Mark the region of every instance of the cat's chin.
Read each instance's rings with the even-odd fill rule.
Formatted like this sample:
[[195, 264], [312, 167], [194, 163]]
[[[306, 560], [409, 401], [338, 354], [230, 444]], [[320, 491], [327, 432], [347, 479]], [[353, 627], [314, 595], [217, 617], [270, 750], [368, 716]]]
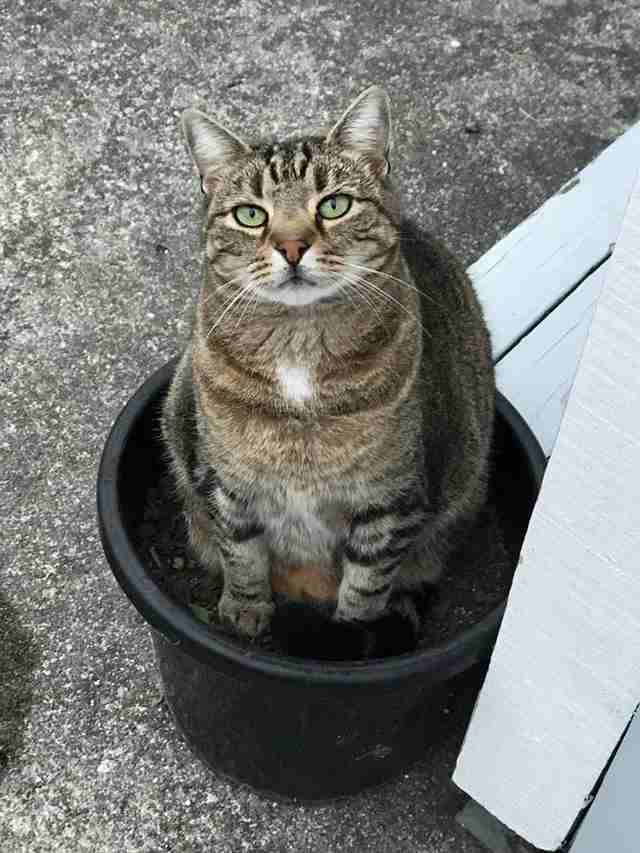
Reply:
[[323, 302], [337, 298], [340, 286], [334, 285], [308, 284], [303, 282], [298, 282], [291, 284], [285, 284], [278, 287], [261, 288], [259, 295], [260, 300], [293, 307], [299, 307], [308, 306], [319, 302]]

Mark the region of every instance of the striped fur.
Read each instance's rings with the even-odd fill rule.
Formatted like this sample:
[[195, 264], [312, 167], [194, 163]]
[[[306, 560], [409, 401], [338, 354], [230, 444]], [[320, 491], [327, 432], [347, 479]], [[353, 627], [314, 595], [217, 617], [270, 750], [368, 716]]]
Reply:
[[[399, 592], [437, 581], [453, 530], [476, 512], [484, 499], [495, 394], [489, 339], [479, 305], [465, 272], [439, 243], [402, 225], [398, 200], [388, 177], [391, 142], [387, 96], [374, 86], [358, 99], [328, 134], [250, 145], [194, 109], [184, 114], [185, 133], [207, 195], [205, 269], [193, 335], [177, 370], [164, 410], [163, 430], [189, 526], [192, 545], [209, 570], [225, 575], [220, 617], [244, 637], [254, 638], [268, 629], [273, 611], [272, 586], [286, 590], [286, 574], [319, 573], [336, 621], [371, 622], [386, 613]], [[349, 196], [351, 207], [337, 219], [321, 218], [319, 204], [337, 195]], [[260, 227], [245, 227], [234, 212], [241, 204], [264, 212], [267, 221]]]

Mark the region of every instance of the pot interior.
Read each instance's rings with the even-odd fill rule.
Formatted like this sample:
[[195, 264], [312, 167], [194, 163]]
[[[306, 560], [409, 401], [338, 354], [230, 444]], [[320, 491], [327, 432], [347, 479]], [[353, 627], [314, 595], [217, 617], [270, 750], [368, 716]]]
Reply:
[[[497, 606], [477, 624], [471, 625], [443, 645], [380, 661], [361, 661], [339, 664], [301, 660], [255, 649], [239, 640], [220, 635], [198, 621], [189, 610], [173, 602], [149, 578], [135, 533], [142, 519], [148, 488], [166, 474], [166, 457], [161, 440], [159, 422], [160, 409], [175, 366], [173, 360], [154, 374], [128, 403], [115, 424], [105, 448], [98, 482], [98, 511], [103, 544], [114, 573], [132, 601], [149, 622], [167, 638], [202, 660], [214, 653], [260, 669], [275, 670], [272, 674], [323, 678], [344, 677], [357, 679], [399, 677], [431, 669], [442, 678], [454, 674], [486, 656], [495, 640], [504, 605]], [[541, 482], [545, 460], [539, 445], [526, 425], [505, 398], [498, 394], [491, 489], [500, 517], [502, 530], [508, 550], [518, 554]]]

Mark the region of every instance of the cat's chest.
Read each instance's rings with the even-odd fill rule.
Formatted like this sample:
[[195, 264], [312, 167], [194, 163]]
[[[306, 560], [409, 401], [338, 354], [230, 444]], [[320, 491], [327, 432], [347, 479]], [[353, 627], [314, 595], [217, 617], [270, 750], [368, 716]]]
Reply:
[[255, 508], [273, 553], [287, 564], [332, 563], [336, 550], [346, 537], [348, 520], [347, 513], [340, 500], [318, 495], [289, 486], [258, 496]]
[[275, 372], [277, 393], [289, 403], [303, 405], [312, 399], [316, 391], [317, 381], [313, 370], [308, 366], [291, 365], [285, 361], [278, 364]]

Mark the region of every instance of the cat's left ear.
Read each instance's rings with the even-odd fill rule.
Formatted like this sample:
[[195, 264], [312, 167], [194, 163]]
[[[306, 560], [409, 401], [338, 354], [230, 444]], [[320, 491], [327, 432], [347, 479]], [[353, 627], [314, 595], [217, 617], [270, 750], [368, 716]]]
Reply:
[[390, 171], [389, 156], [393, 145], [389, 99], [385, 91], [380, 86], [372, 86], [363, 92], [349, 107], [326, 137], [328, 143], [336, 144], [368, 157], [383, 176]]

